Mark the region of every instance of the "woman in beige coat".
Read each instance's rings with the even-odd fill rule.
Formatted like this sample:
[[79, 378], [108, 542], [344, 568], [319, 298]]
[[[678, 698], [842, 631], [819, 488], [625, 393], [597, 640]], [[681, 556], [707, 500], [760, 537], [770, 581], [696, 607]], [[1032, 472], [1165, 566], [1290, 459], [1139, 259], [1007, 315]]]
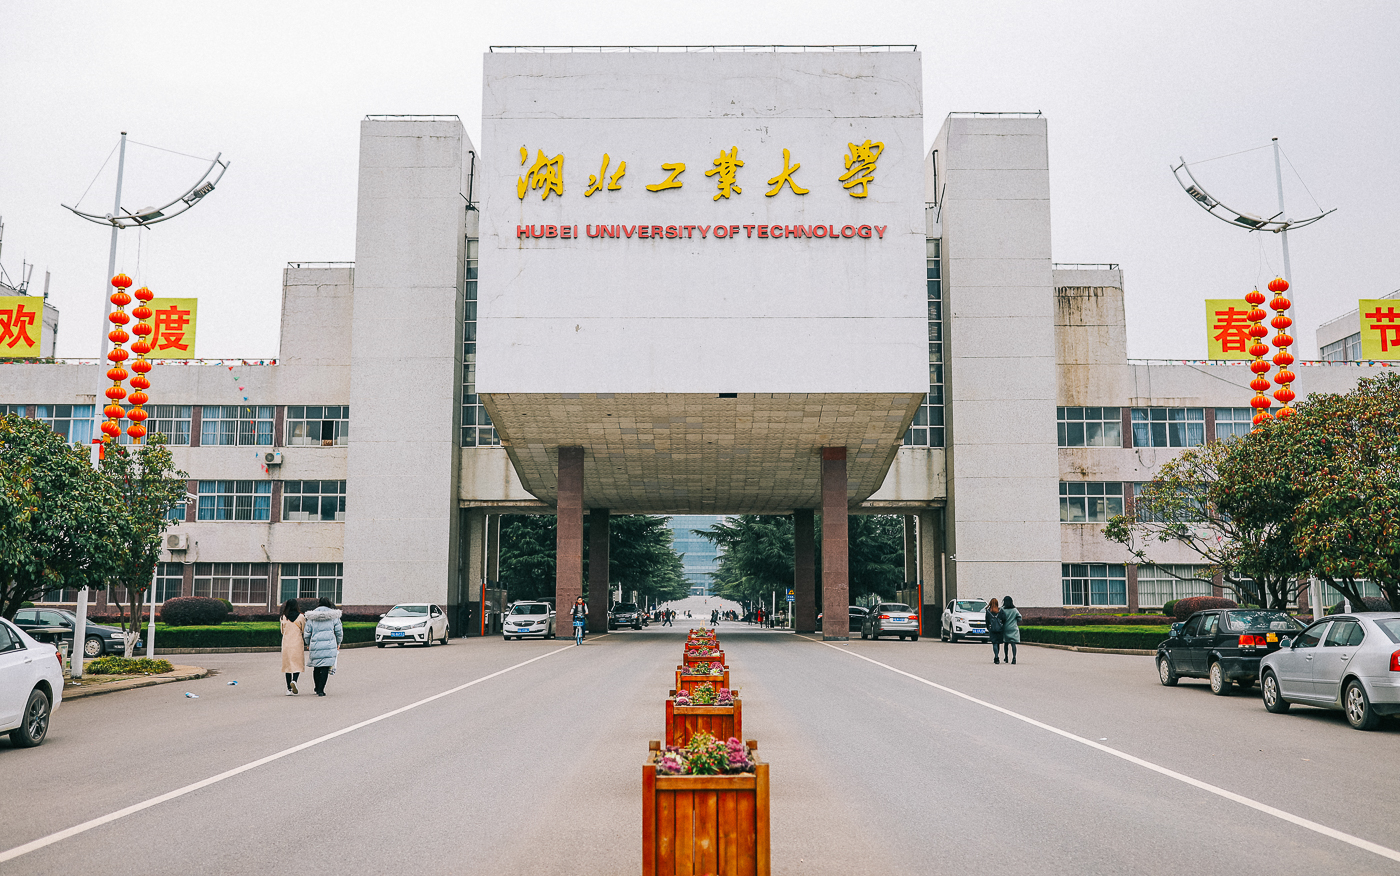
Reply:
[[300, 673], [305, 667], [305, 649], [303, 637], [305, 628], [305, 617], [300, 614], [297, 599], [288, 599], [283, 607], [280, 620], [282, 667], [289, 696], [298, 694], [297, 682]]

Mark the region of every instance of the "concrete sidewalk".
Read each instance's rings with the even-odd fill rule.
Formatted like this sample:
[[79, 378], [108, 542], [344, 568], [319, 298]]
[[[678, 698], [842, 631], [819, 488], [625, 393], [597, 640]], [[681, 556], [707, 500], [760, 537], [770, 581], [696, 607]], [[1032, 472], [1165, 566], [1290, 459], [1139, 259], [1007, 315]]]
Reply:
[[175, 682], [204, 678], [209, 674], [209, 670], [201, 667], [180, 665], [175, 665], [170, 672], [146, 676], [130, 677], [104, 683], [100, 680], [105, 676], [85, 674], [82, 682], [75, 684], [69, 679], [65, 684], [63, 694], [63, 700], [69, 700]]

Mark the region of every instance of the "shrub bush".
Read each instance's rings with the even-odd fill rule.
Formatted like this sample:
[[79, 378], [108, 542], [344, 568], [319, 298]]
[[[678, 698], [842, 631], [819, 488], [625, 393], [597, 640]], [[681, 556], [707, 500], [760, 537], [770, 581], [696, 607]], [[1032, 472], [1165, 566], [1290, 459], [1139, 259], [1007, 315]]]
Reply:
[[[1353, 611], [1380, 612], [1392, 611], [1388, 599], [1381, 597], [1364, 597], [1364, 607], [1359, 607], [1353, 604]], [[1343, 613], [1343, 603], [1339, 602], [1325, 610], [1327, 615]]]
[[1238, 604], [1234, 601], [1223, 597], [1214, 597], [1201, 596], [1197, 597], [1189, 597], [1177, 600], [1174, 609], [1174, 617], [1179, 621], [1184, 621], [1197, 611], [1225, 608], [1237, 608]]
[[[281, 644], [281, 633], [278, 625], [271, 623], [257, 626], [243, 625], [174, 627], [158, 628], [156, 632], [156, 645], [162, 649], [261, 647], [275, 647]], [[369, 623], [362, 624], [344, 623], [344, 644], [373, 642], [375, 624]]]
[[1021, 642], [1067, 645], [1081, 647], [1136, 650], [1153, 650], [1169, 636], [1158, 620], [1158, 628], [1154, 630], [1146, 629], [1099, 627], [1021, 627]]
[[106, 656], [86, 663], [84, 667], [85, 672], [96, 675], [160, 674], [172, 671], [173, 667], [169, 661], [163, 659], [141, 658], [128, 658], [113, 656]]
[[1174, 608], [1178, 601], [1179, 600], [1170, 600], [1165, 603], [1162, 608], [1162, 615], [1170, 617], [1174, 617]]
[[1049, 626], [1161, 626], [1166, 620], [1162, 615], [1095, 615], [1057, 615], [1041, 616], [1035, 615], [1024, 617], [1022, 623], [1028, 625]]
[[162, 605], [160, 612], [160, 621], [173, 626], [190, 626], [194, 625], [209, 626], [221, 624], [231, 612], [229, 604], [222, 600], [204, 597], [181, 597], [168, 600]]

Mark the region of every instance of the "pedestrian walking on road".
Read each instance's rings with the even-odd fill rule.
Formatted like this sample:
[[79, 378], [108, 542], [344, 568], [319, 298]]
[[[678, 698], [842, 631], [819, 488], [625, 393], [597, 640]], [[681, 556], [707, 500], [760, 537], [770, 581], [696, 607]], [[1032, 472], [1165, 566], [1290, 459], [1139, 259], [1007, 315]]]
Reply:
[[1003, 644], [1004, 614], [997, 599], [993, 598], [988, 605], [985, 616], [985, 623], [989, 638], [994, 650], [994, 664], [1001, 664], [1000, 656]]
[[288, 696], [299, 694], [297, 686], [299, 675], [305, 668], [305, 648], [304, 643], [305, 617], [301, 615], [297, 599], [287, 599], [282, 609], [280, 620], [282, 669], [284, 673]]
[[1015, 664], [1017, 660], [1017, 646], [1020, 642], [1019, 625], [1021, 614], [1015, 606], [1011, 596], [1005, 596], [1002, 602], [1003, 627], [1002, 633], [1005, 655], [1004, 659], [1008, 659], [1011, 664]]
[[321, 597], [317, 608], [306, 613], [305, 618], [304, 642], [309, 649], [316, 696], [325, 696], [325, 686], [328, 678], [337, 663], [338, 653], [343, 640], [342, 612], [336, 608], [329, 598]]

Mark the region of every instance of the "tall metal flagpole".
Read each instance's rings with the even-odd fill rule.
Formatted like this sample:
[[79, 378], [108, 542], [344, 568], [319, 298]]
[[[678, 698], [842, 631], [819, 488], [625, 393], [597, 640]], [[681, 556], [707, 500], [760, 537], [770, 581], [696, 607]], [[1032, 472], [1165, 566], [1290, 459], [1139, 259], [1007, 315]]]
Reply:
[[[86, 586], [79, 590], [77, 597], [75, 630], [70, 660], [70, 675], [74, 680], [82, 677], [88, 601], [89, 594]], [[105, 304], [101, 330], [101, 357], [99, 362], [105, 362], [111, 345], [108, 336], [112, 306], [107, 284], [115, 274], [119, 226], [113, 223], [111, 234], [108, 270], [102, 286]], [[123, 131], [121, 135], [114, 206], [112, 216], [121, 216], [121, 193], [124, 169], [124, 160], [127, 132]]]

